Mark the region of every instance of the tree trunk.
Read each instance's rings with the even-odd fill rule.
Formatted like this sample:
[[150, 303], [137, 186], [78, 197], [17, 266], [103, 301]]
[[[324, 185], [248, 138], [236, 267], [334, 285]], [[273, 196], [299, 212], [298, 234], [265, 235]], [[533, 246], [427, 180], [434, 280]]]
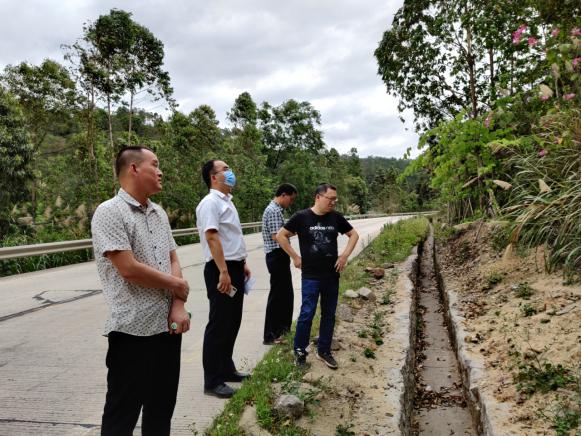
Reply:
[[131, 146], [131, 142], [132, 124], [132, 116], [133, 102], [134, 94], [132, 91], [130, 94], [129, 119], [128, 128], [128, 146]]
[[116, 176], [115, 171], [115, 153], [113, 139], [112, 129], [111, 106], [111, 100], [110, 95], [107, 95], [108, 120], [109, 135], [109, 139], [112, 156], [112, 165], [113, 179], [112, 188], [113, 196], [115, 196], [115, 180]]
[[92, 205], [94, 205], [98, 202], [99, 184], [99, 176], [97, 160], [95, 153], [95, 132], [94, 119], [95, 97], [95, 92], [93, 86], [90, 87], [90, 101], [88, 105], [88, 147], [89, 155], [91, 160], [90, 164], [90, 168], [93, 173], [94, 181], [94, 188], [91, 192], [92, 199], [91, 200]]
[[469, 69], [469, 78], [470, 94], [472, 110], [472, 118], [475, 118], [477, 115], [477, 98], [476, 94], [475, 73], [475, 61], [472, 52], [472, 36], [471, 31], [468, 27], [466, 30], [467, 50], [467, 61]]
[[31, 209], [32, 221], [34, 227], [36, 225], [37, 205], [37, 182], [35, 172], [36, 156], [39, 152], [41, 144], [43, 143], [46, 136], [48, 132], [43, 132], [39, 140], [37, 136], [37, 141], [34, 147], [34, 151], [32, 155], [31, 162], [32, 177], [31, 190]]
[[274, 170], [276, 169], [278, 164], [279, 158], [281, 152], [281, 148], [280, 147], [277, 151], [277, 152], [274, 164], [272, 168]]
[[491, 103], [495, 102], [496, 96], [495, 85], [495, 81], [494, 74], [495, 76], [494, 67], [494, 55], [493, 50], [492, 48], [488, 48], [489, 57], [490, 77], [490, 95]]
[[31, 208], [32, 222], [33, 228], [36, 228], [36, 217], [37, 207], [36, 186], [37, 188], [36, 182], [36, 178], [34, 174], [34, 161], [32, 161], [31, 164], [32, 172], [33, 174], [31, 188]]

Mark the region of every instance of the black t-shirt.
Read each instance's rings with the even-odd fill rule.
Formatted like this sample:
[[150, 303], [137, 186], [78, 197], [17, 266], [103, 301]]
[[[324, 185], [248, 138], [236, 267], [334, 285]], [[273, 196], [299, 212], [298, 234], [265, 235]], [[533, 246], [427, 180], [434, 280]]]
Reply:
[[302, 277], [314, 279], [327, 278], [338, 274], [334, 268], [338, 255], [337, 237], [339, 233], [344, 234], [348, 232], [353, 228], [340, 213], [333, 211], [324, 215], [317, 215], [310, 209], [305, 209], [294, 214], [284, 226], [288, 230], [298, 235], [302, 262]]

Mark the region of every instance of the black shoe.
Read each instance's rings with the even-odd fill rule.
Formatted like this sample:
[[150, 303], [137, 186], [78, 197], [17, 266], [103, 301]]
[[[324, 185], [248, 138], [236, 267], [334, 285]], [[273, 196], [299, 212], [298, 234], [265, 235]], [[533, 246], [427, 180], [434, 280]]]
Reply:
[[316, 355], [318, 359], [322, 360], [329, 368], [333, 369], [337, 369], [338, 365], [336, 361], [330, 352], [320, 352], [318, 351]]
[[308, 366], [306, 359], [308, 353], [299, 349], [295, 349], [297, 350], [294, 350], [295, 358], [295, 365], [301, 368], [304, 368]]
[[235, 393], [237, 391], [224, 383], [220, 384], [215, 387], [210, 389], [205, 388], [204, 391], [205, 394], [215, 396], [219, 398], [231, 398]]
[[237, 371], [235, 371], [235, 372], [225, 377], [225, 381], [228, 382], [241, 382], [246, 379], [251, 377], [251, 374]]

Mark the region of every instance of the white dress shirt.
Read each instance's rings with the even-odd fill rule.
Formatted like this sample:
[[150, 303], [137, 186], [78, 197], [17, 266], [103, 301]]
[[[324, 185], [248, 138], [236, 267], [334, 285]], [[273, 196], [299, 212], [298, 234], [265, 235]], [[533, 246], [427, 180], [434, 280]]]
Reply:
[[203, 198], [196, 208], [197, 226], [199, 233], [204, 257], [206, 262], [212, 260], [212, 256], [206, 238], [205, 233], [207, 230], [214, 229], [218, 231], [218, 235], [223, 249], [225, 260], [244, 260], [247, 256], [246, 247], [243, 236], [239, 216], [235, 206], [232, 201], [232, 195], [223, 193], [214, 189], [210, 189], [209, 193]]

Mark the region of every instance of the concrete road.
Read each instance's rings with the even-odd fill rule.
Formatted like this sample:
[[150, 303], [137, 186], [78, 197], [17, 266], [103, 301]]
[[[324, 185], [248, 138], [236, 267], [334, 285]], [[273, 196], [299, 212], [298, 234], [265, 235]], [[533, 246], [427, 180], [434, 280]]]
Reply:
[[[104, 361], [107, 347], [106, 338], [102, 336], [106, 310], [94, 262], [80, 264], [0, 279], [0, 435], [98, 435], [106, 390], [106, 370]], [[183, 338], [181, 378], [177, 404], [173, 420], [173, 435], [192, 435], [191, 425], [195, 424], [197, 431], [205, 429], [222, 408], [225, 401], [203, 395], [203, 377], [201, 353], [203, 333], [207, 318], [208, 304], [203, 278], [203, 261], [199, 244], [179, 247], [178, 252], [185, 278], [189, 281], [191, 289], [187, 307], [193, 314], [191, 329]], [[261, 344], [264, 314], [268, 291], [268, 274], [265, 264], [261, 234], [245, 235], [249, 256], [247, 261], [257, 281], [256, 288], [245, 298], [243, 320], [235, 348], [235, 361], [241, 369], [251, 370], [269, 348]], [[384, 224], [404, 218], [396, 217], [359, 220], [351, 222], [361, 235], [353, 257], [378, 234]], [[300, 305], [300, 272], [292, 267], [295, 290], [295, 319]], [[340, 248], [347, 242], [347, 237], [339, 237]]]

